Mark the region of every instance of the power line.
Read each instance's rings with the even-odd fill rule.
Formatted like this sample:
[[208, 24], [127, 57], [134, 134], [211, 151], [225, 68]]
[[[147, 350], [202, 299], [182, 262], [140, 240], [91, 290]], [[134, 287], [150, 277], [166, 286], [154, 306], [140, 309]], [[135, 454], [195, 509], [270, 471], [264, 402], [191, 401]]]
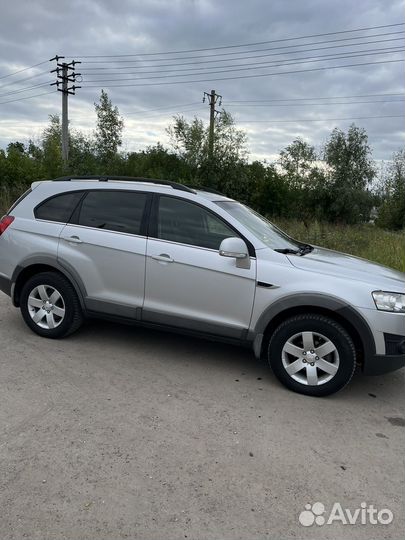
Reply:
[[362, 116], [356, 117], [334, 118], [310, 119], [283, 120], [267, 119], [269, 120], [237, 120], [237, 123], [289, 123], [312, 122], [340, 121], [351, 120], [376, 119], [389, 118], [405, 118], [405, 115], [383, 115], [379, 116]]
[[[191, 75], [225, 73], [238, 71], [242, 71], [262, 69], [268, 67], [279, 67], [287, 65], [294, 65], [303, 63], [320, 62], [326, 59], [333, 60], [385, 54], [393, 54], [405, 51], [404, 47], [396, 48], [377, 49], [368, 51], [358, 51], [354, 54], [345, 53], [293, 58], [284, 61], [280, 60], [275, 60], [268, 62], [260, 62], [248, 64], [241, 64], [220, 66], [220, 70], [208, 72], [201, 71], [201, 70], [212, 69], [210, 66], [203, 68], [191, 68], [168, 70], [149, 71], [149, 72], [140, 71], [136, 73], [132, 72], [113, 74], [114, 76], [129, 75], [144, 75], [160, 73], [164, 73], [193, 72], [189, 74]], [[127, 78], [103, 79], [89, 79], [84, 82], [111, 82], [123, 80], [136, 80], [173, 77], [180, 77], [184, 75], [176, 75], [160, 76], [153, 77], [137, 77], [134, 79]]]
[[376, 103], [397, 103], [401, 104], [405, 102], [405, 99], [398, 100], [374, 100], [362, 101], [340, 102], [313, 103], [300, 103], [266, 104], [241, 104], [238, 106], [247, 107], [281, 107], [308, 106], [312, 106], [349, 105], [359, 104]]
[[[365, 56], [373, 54], [384, 54], [388, 51], [393, 52], [400, 52], [400, 50], [384, 49], [376, 49], [375, 53], [371, 50], [370, 52], [363, 51], [359, 51], [354, 55], [349, 55], [347, 54], [339, 56], [333, 55], [322, 55], [318, 57], [305, 57], [290, 59], [293, 60], [305, 60], [313, 58], [318, 58], [317, 60], [313, 60], [313, 62], [323, 61], [321, 59], [326, 57], [336, 59], [341, 59], [361, 56]], [[223, 66], [221, 71], [214, 71], [206, 73], [207, 74], [226, 73], [236, 71], [244, 71], [257, 69], [261, 69], [274, 64], [274, 62], [266, 63], [261, 62], [259, 63], [254, 63], [247, 67], [243, 64], [232, 66]], [[134, 79], [127, 78], [123, 79], [100, 79], [90, 80], [87, 82], [100, 82], [98, 83], [132, 80], [139, 80], [159, 78], [166, 78], [159, 76], [157, 77], [146, 77], [142, 78], [138, 77]], [[32, 86], [19, 90], [13, 91], [0, 95], [0, 98], [10, 94], [24, 92], [34, 88], [46, 85], [47, 83], [42, 83], [37, 85]], [[309, 63], [307, 62], [295, 62], [289, 61], [283, 64], [279, 63], [273, 67], [278, 67], [282, 65], [293, 65], [297, 63]], [[198, 75], [205, 72], [190, 70], [194, 71], [193, 75]], [[188, 70], [167, 70], [170, 72], [175, 71], [190, 71]], [[179, 77], [182, 75], [174, 75], [171, 77]], [[147, 72], [141, 72], [145, 75], [149, 73]], [[235, 69], [241, 66], [241, 69]], [[165, 73], [164, 71], [160, 71], [160, 73]], [[256, 65], [261, 67], [255, 68]], [[150, 73], [157, 73], [155, 72], [149, 72]]]
[[202, 103], [198, 102], [190, 102], [192, 103], [178, 104], [174, 105], [170, 107], [167, 106], [150, 109], [142, 110], [144, 111], [136, 111], [125, 113], [125, 115], [134, 115], [163, 110], [169, 110], [191, 106], [199, 105]]
[[[320, 44], [339, 43], [346, 41], [363, 40], [372, 37], [382, 37], [396, 35], [403, 35], [405, 31], [397, 31], [397, 32], [374, 34], [366, 36], [355, 36], [348, 38], [341, 38], [333, 40], [319, 41], [311, 43], [296, 44], [292, 45], [277, 47], [273, 47], [262, 49], [256, 49], [245, 51], [230, 52], [206, 55], [180, 57], [163, 59], [161, 58], [156, 59], [148, 58], [147, 62], [169, 61], [188, 60], [204, 58], [215, 58], [219, 56], [231, 56], [241, 54], [246, 54], [254, 52], [261, 52], [269, 50], [277, 50], [286, 49], [309, 46]], [[133, 61], [125, 60], [119, 60], [109, 61], [103, 60], [87, 61], [85, 60], [81, 63], [86, 64], [127, 63], [134, 63], [144, 62], [144, 60]], [[356, 43], [347, 43], [346, 46], [356, 45]], [[385, 41], [392, 41], [397, 40], [397, 38], [393, 38]]]
[[257, 103], [272, 102], [297, 101], [316, 100], [341, 99], [373, 97], [398, 96], [404, 96], [404, 93], [383, 93], [381, 94], [364, 94], [360, 95], [338, 96], [333, 96], [329, 97], [325, 96], [316, 96], [305, 98], [291, 98], [281, 99], [259, 100], [227, 100], [227, 103]]
[[[174, 110], [170, 110], [162, 111], [161, 114], [156, 114], [137, 117], [136, 120], [142, 121], [156, 118], [157, 119], [162, 118], [162, 116], [160, 115], [169, 115], [171, 116], [184, 114], [189, 113], [196, 113], [195, 107], [191, 108], [193, 109], [181, 110], [176, 109]], [[200, 103], [200, 107], [202, 106]], [[126, 116], [125, 113], [124, 116]]]
[[174, 54], [209, 51], [212, 50], [221, 50], [225, 49], [247, 47], [282, 42], [304, 39], [350, 33], [364, 31], [402, 26], [405, 24], [405, 23], [394, 23], [396, 24], [382, 25], [369, 27], [365, 27], [347, 30], [324, 33], [292, 37], [245, 44], [238, 44], [205, 48], [173, 51], [168, 51], [149, 53], [124, 54], [112, 55], [68, 55], [71, 56], [77, 56], [81, 58], [115, 58], [141, 56], [150, 56]]
[[[174, 110], [176, 114], [182, 114], [185, 112], [191, 112], [189, 107], [193, 108], [197, 105], [201, 105], [201, 102], [193, 102], [195, 103], [181, 104], [175, 105], [169, 108], [165, 107], [158, 108], [141, 111], [133, 112], [123, 113], [124, 116], [135, 115], [139, 116], [139, 120], [147, 119], [152, 118], [160, 118], [161, 115], [162, 114], [169, 113]], [[370, 101], [358, 101], [346, 103], [342, 102], [326, 103], [309, 103], [304, 105], [314, 106], [321, 105], [319, 106], [332, 105], [345, 105], [375, 103], [398, 103], [402, 104], [405, 100], [394, 100], [396, 101], [379, 100], [377, 101], [374, 100]], [[280, 107], [301, 106], [301, 104], [276, 104], [267, 106], [271, 107]], [[153, 114], [155, 115], [146, 114], [149, 112], [159, 112], [159, 110], [161, 114]], [[183, 109], [180, 111], [176, 109]], [[187, 106], [187, 110], [183, 110], [186, 108]]]
[[[360, 43], [334, 45], [326, 47], [318, 47], [310, 49], [303, 49], [299, 50], [274, 53], [268, 53], [260, 55], [247, 56], [243, 56], [229, 59], [229, 61], [245, 60], [257, 58], [262, 58], [272, 56], [276, 56], [299, 53], [319, 51], [338, 48], [345, 48], [355, 46], [359, 46], [371, 44], [392, 42], [393, 41], [403, 41], [403, 37], [398, 38], [393, 38], [385, 40], [381, 40], [367, 41]], [[109, 71], [114, 70], [119, 70], [137, 68], [135, 69], [155, 68], [204, 64], [219, 63], [228, 61], [227, 57], [222, 59], [206, 60], [198, 62], [182, 62], [175, 64], [162, 64], [148, 65], [134, 66], [133, 63], [124, 66], [96, 67], [87, 67], [85, 72], [81, 72], [84, 74], [94, 75], [103, 74], [97, 72], [99, 70]], [[283, 49], [290, 47], [277, 47], [275, 48], [259, 50], [261, 51]], [[88, 71], [95, 71], [97, 73], [87, 73]], [[172, 61], [177, 59], [169, 59], [166, 61]], [[161, 61], [161, 59], [154, 59], [157, 61]], [[147, 61], [149, 62], [154, 61], [153, 59]], [[401, 32], [402, 35], [405, 32]]]
[[[397, 60], [391, 60], [372, 62], [367, 62], [356, 64], [348, 64], [336, 66], [328, 66], [317, 68], [313, 68], [306, 70], [300, 70], [276, 72], [263, 74], [241, 75], [227, 77], [203, 79], [152, 83], [128, 84], [118, 84], [120, 85], [110, 84], [105, 86], [110, 87], [143, 86], [176, 84], [182, 84], [200, 82], [235, 80], [249, 78], [265, 77], [274, 75], [309, 72], [332, 69], [339, 68], [383, 64], [399, 62], [403, 62], [404, 58]], [[185, 75], [172, 75], [170, 76], [162, 76], [140, 77], [121, 79], [121, 81], [128, 81], [137, 80], [135, 81], [156, 79], [177, 78]], [[97, 82], [100, 84], [94, 85], [86, 85], [85, 88], [99, 87], [101, 82], [103, 86], [105, 83], [119, 81], [119, 79], [108, 80], [108, 79], [96, 81], [87, 81], [90, 82]], [[314, 61], [297, 62], [286, 64], [278, 64], [271, 67], [279, 67], [297, 64], [317, 62], [320, 61], [312, 60]], [[248, 71], [257, 69], [259, 68], [242, 68], [234, 70], [230, 70], [224, 71], [227, 73], [234, 71]], [[208, 72], [204, 75], [209, 75], [219, 73], [225, 73], [221, 70], [219, 71]], [[343, 59], [350, 57], [342, 57]]]
[[0, 102], [0, 105], [15, 102], [20, 101], [37, 97], [53, 93], [53, 94], [57, 93], [53, 90], [50, 91], [38, 94], [33, 95], [31, 96], [21, 97], [17, 99], [5, 101], [6, 102]]
[[[198, 101], [196, 102], [192, 102], [159, 107], [154, 108], [128, 112], [123, 113], [124, 116], [135, 115], [140, 115], [143, 119], [143, 115], [148, 113], [161, 111], [163, 113], [172, 111], [174, 109], [182, 109], [199, 105], [202, 103]], [[272, 100], [252, 100], [255, 106], [256, 102], [264, 101], [265, 102], [272, 101], [276, 102], [283, 101], [295, 101], [324, 99], [343, 99], [347, 98], [370, 97], [401, 96], [404, 94], [399, 93], [397, 94], [393, 93], [391, 94], [372, 94], [348, 96], [322, 97], [297, 98], [279, 100], [278, 99]], [[372, 103], [402, 103], [405, 99], [398, 100], [377, 100], [333, 103], [327, 103], [323, 104], [315, 103], [305, 103], [302, 105], [334, 105], [338, 104], [347, 105], [365, 103], [363, 104]], [[243, 107], [245, 103], [248, 105], [252, 101], [236, 100], [231, 101], [227, 100], [227, 103], [233, 104], [234, 103], [241, 103]], [[280, 104], [280, 106], [290, 106], [294, 104]], [[279, 106], [277, 103], [273, 106]], [[160, 115], [156, 115], [157, 118]]]
[[[402, 59], [398, 60], [391, 60], [351, 64], [314, 68], [303, 70], [298, 70], [275, 72], [263, 74], [243, 75], [221, 78], [199, 79], [179, 81], [174, 81], [150, 83], [128, 84], [119, 84], [117, 85], [113, 84], [105, 85], [107, 88], [132, 87], [157, 86], [179, 84], [188, 84], [198, 82], [226, 81], [231, 80], [237, 80], [249, 78], [261, 78], [270, 76], [288, 74], [307, 73], [334, 69], [365, 66], [383, 64], [403, 62], [405, 60]], [[83, 89], [95, 88], [99, 88], [101, 85], [86, 85]]]
[[21, 93], [37, 88], [45, 86], [49, 86], [51, 81], [46, 82], [42, 83], [41, 83], [22, 89], [11, 91], [8, 92], [0, 95], [0, 99], [8, 95], [13, 95]]
[[3, 79], [14, 75], [28, 70], [32, 69], [36, 67], [44, 64], [48, 62], [48, 60], [47, 60], [40, 62], [31, 66], [21, 69], [12, 73], [6, 75], [0, 76], [0, 79]]
[[19, 79], [15, 81], [4, 84], [0, 86], [0, 90], [4, 88], [9, 86], [13, 86], [22, 82], [35, 78], [39, 76], [44, 75], [49, 73], [48, 71], [44, 71], [39, 73], [38, 73], [22, 79]]

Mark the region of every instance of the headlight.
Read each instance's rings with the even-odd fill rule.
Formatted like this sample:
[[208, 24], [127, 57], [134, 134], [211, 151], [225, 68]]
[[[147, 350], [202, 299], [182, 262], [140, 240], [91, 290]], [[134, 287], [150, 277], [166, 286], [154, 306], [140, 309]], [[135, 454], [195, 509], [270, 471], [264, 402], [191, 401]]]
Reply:
[[376, 307], [379, 310], [395, 312], [405, 312], [405, 294], [388, 292], [382, 291], [376, 291], [372, 293], [372, 294]]

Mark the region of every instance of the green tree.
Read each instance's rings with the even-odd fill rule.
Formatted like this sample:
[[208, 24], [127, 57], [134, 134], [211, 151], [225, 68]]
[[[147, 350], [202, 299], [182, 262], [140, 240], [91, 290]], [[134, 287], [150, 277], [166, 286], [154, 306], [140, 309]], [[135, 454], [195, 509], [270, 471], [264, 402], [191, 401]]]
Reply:
[[247, 154], [246, 141], [246, 135], [243, 131], [236, 128], [233, 118], [228, 112], [224, 111], [215, 119], [214, 140], [214, 147], [213, 160], [209, 159], [208, 149], [209, 129], [202, 121], [196, 117], [189, 123], [183, 116], [176, 116], [173, 124], [167, 129], [173, 148], [192, 170], [195, 181], [203, 185], [223, 189], [237, 181], [236, 173], [246, 161]]
[[327, 178], [328, 182], [326, 199], [328, 206], [327, 210], [330, 220], [351, 223], [368, 220], [373, 198], [371, 192], [367, 189], [373, 180], [376, 173], [371, 155], [371, 151], [365, 130], [352, 124], [346, 134], [338, 128], [334, 129], [324, 149], [325, 162], [328, 168]]
[[137, 152], [132, 152], [127, 155], [123, 165], [122, 174], [130, 176], [134, 176], [163, 179], [186, 183], [187, 184], [191, 183], [192, 174], [190, 168], [181, 157], [165, 148], [159, 142], [154, 146], [148, 147], [145, 151]]
[[393, 154], [393, 159], [388, 168], [388, 173], [385, 180], [384, 191], [384, 201], [379, 210], [379, 215], [376, 223], [380, 226], [391, 229], [401, 229], [405, 227], [405, 148]]
[[61, 124], [59, 115], [49, 115], [49, 125], [44, 130], [41, 138], [42, 156], [42, 164], [44, 176], [50, 178], [54, 178], [63, 175], [63, 166], [61, 148]]
[[329, 219], [324, 207], [325, 174], [325, 170], [319, 166], [319, 159], [314, 147], [299, 137], [283, 150], [280, 153], [279, 165], [281, 166], [282, 175], [288, 189], [288, 204], [285, 209], [285, 215], [296, 218], [298, 217], [306, 223], [314, 219]]
[[29, 151], [24, 143], [18, 141], [10, 143], [7, 147], [6, 151], [0, 149], [0, 214], [7, 210], [15, 199], [25, 190], [30, 183], [40, 177], [40, 168], [35, 160], [30, 156]]
[[[82, 133], [76, 130], [70, 130], [70, 148], [69, 155], [68, 172], [75, 175], [93, 175], [99, 173], [103, 173], [103, 166], [99, 161], [95, 147], [95, 142], [93, 138]], [[111, 171], [105, 171], [108, 173]]]
[[208, 154], [208, 132], [202, 120], [196, 117], [189, 123], [183, 116], [179, 115], [174, 117], [174, 123], [167, 128], [167, 132], [169, 136], [171, 144], [176, 153], [193, 169], [197, 170], [207, 158]]
[[99, 103], [94, 103], [97, 116], [97, 125], [95, 133], [95, 145], [97, 154], [103, 165], [108, 166], [114, 160], [117, 155], [118, 149], [122, 144], [122, 133], [124, 126], [124, 122], [119, 112], [118, 107], [112, 105], [111, 100], [103, 89], [101, 92]]
[[301, 188], [306, 186], [311, 172], [315, 167], [317, 156], [314, 147], [299, 137], [283, 150], [280, 153], [280, 158], [279, 162], [292, 188]]
[[291, 204], [291, 197], [288, 184], [283, 176], [277, 170], [274, 164], [269, 165], [258, 161], [255, 161], [248, 166], [250, 181], [250, 195], [248, 203], [256, 210], [264, 215], [273, 216], [280, 216], [285, 215], [287, 210]]
[[244, 130], [236, 128], [235, 122], [231, 114], [224, 110], [217, 117], [215, 121], [214, 140], [214, 158], [217, 163], [221, 164], [246, 163], [248, 155], [247, 144], [247, 136]]

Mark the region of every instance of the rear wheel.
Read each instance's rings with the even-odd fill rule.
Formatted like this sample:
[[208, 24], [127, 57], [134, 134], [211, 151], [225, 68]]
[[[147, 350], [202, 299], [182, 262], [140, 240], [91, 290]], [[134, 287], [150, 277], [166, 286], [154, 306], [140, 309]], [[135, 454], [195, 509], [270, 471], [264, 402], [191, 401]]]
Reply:
[[54, 338], [60, 338], [72, 333], [79, 328], [83, 321], [82, 313], [78, 297], [74, 288], [68, 280], [61, 275], [54, 272], [43, 272], [32, 277], [27, 280], [22, 289], [20, 303], [22, 315], [27, 325], [35, 332], [43, 337]]
[[329, 317], [313, 314], [297, 315], [286, 320], [276, 329], [269, 342], [268, 357], [271, 368], [279, 380], [287, 387], [292, 390], [303, 394], [315, 396], [325, 396], [336, 392], [345, 386], [351, 379], [355, 369], [356, 363], [355, 347], [350, 336], [342, 326]]

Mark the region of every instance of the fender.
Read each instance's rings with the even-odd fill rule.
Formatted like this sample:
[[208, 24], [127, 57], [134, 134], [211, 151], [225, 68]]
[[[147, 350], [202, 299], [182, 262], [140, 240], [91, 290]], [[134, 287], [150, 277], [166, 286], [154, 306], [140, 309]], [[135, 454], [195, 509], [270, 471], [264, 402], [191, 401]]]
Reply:
[[266, 329], [273, 319], [278, 315], [285, 311], [295, 308], [300, 308], [307, 307], [309, 312], [313, 307], [335, 312], [341, 318], [345, 319], [349, 324], [355, 328], [361, 339], [364, 350], [365, 359], [369, 358], [376, 353], [374, 337], [368, 324], [362, 315], [351, 305], [335, 297], [321, 294], [311, 293], [300, 293], [284, 297], [276, 301], [266, 308], [258, 320], [255, 327], [252, 332], [253, 346], [256, 357], [261, 353], [263, 337]]
[[32, 256], [25, 259], [15, 268], [11, 280], [11, 297], [14, 306], [19, 307], [19, 300], [16, 294], [16, 285], [18, 278], [23, 271], [27, 268], [34, 265], [45, 265], [53, 268], [62, 274], [71, 282], [77, 294], [83, 310], [86, 310], [84, 300], [87, 295], [84, 284], [76, 270], [68, 263], [62, 263], [58, 260], [46, 254]]

